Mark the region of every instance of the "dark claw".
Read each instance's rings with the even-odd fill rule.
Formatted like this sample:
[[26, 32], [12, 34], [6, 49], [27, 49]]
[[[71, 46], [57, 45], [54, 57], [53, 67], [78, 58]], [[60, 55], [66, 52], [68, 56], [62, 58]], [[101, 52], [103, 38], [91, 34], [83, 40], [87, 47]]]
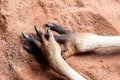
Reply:
[[51, 30], [53, 30], [61, 34], [66, 34], [67, 33], [66, 30], [65, 30], [60, 26], [56, 24], [45, 24], [46, 27], [51, 27]]
[[38, 26], [34, 26], [36, 32], [39, 33], [40, 30], [38, 30], [40, 29], [36, 27]]
[[50, 30], [51, 32], [50, 27], [48, 27], [46, 36], [47, 40], [50, 36]]
[[35, 30], [39, 38], [41, 39], [41, 38], [44, 34], [40, 29], [35, 26]]
[[51, 30], [53, 26], [51, 24], [47, 23], [44, 25], [47, 27], [51, 27]]
[[22, 35], [28, 42], [33, 43], [34, 43], [34, 38], [33, 37], [29, 37], [26, 33], [22, 32]]
[[44, 33], [36, 26], [34, 27], [37, 34], [40, 35]]
[[44, 33], [36, 26], [34, 27], [38, 37], [39, 37], [40, 41], [41, 43], [42, 41], [42, 35], [44, 35]]
[[48, 35], [50, 32], [50, 28], [52, 27], [48, 27], [47, 31]]
[[22, 36], [27, 40], [29, 39], [29, 37], [26, 33], [22, 32]]
[[40, 48], [41, 46], [41, 42], [40, 42], [32, 37], [29, 37], [27, 34], [23, 33], [22, 34], [23, 36], [26, 40], [32, 44], [33, 44]]

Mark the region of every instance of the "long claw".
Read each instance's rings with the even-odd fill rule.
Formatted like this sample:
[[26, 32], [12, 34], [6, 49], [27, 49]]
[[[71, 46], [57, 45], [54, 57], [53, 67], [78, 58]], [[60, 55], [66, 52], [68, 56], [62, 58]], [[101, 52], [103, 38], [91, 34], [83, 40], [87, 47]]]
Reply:
[[26, 33], [22, 32], [22, 36], [29, 42], [33, 42], [32, 43], [34, 42], [34, 38], [33, 37], [29, 37]]
[[48, 40], [49, 39], [51, 30], [49, 29], [52, 27], [48, 27], [47, 32], [47, 34], [45, 34], [46, 39]]
[[46, 23], [45, 26], [48, 27], [52, 27], [52, 24], [48, 23]]
[[36, 26], [34, 27], [37, 34], [40, 39], [41, 39], [41, 36], [45, 34]]
[[47, 32], [49, 35], [50, 33], [51, 30], [49, 29], [52, 27], [48, 27]]
[[40, 29], [36, 26], [34, 27], [36, 32], [39, 33], [40, 31]]
[[27, 40], [29, 39], [29, 37], [26, 33], [22, 32], [22, 36]]
[[51, 30], [53, 30], [61, 34], [66, 34], [67, 33], [66, 30], [65, 30], [60, 26], [56, 24], [52, 23], [53, 24], [50, 23], [45, 24], [46, 27], [51, 27]]
[[41, 43], [37, 40], [32, 37], [29, 37], [27, 34], [23, 33], [22, 32], [23, 37], [29, 42], [36, 45], [36, 46], [40, 48], [41, 47]]

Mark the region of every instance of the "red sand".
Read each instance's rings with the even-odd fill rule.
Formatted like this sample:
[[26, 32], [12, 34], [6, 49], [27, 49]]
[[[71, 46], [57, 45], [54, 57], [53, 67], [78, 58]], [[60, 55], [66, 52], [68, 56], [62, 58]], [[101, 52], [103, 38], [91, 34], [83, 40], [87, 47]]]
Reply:
[[[27, 53], [22, 47], [23, 46], [21, 38], [21, 32], [34, 33], [35, 33], [34, 29], [34, 25], [38, 25], [40, 29], [45, 31], [45, 28], [42, 26], [47, 22], [53, 22], [57, 24], [62, 25], [65, 29], [74, 30], [80, 32], [89, 32], [101, 35], [119, 35], [120, 31], [120, 1], [118, 0], [0, 0], [0, 44], [0, 76], [0, 80], [64, 80], [66, 79], [56, 73], [51, 69], [42, 63], [38, 63], [35, 59], [35, 57]], [[114, 48], [116, 47], [111, 47], [113, 48], [103, 48], [96, 50], [92, 52], [85, 53], [75, 56], [70, 57], [66, 59], [67, 63], [78, 72], [83, 75], [89, 80], [120, 80], [120, 51], [120, 47]]]

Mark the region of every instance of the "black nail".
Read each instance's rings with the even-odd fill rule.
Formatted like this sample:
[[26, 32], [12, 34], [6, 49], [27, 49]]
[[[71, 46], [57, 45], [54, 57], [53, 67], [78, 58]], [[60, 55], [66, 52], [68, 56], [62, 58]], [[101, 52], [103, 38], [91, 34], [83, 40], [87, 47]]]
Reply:
[[22, 32], [22, 36], [26, 39], [27, 39], [28, 41], [29, 37], [26, 33]]

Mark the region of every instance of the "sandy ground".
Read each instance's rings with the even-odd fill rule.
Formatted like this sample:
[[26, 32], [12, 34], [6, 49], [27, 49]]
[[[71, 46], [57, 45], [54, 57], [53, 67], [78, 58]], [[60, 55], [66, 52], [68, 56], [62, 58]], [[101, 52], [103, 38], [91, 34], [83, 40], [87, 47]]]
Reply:
[[[53, 22], [62, 26], [66, 29], [70, 30], [74, 30], [80, 32], [88, 32], [97, 34], [102, 35], [120, 35], [120, 1], [118, 0], [0, 0], [0, 80], [66, 80], [65, 78], [56, 73], [45, 64], [41, 61], [37, 62], [34, 56], [26, 52], [23, 48], [21, 33], [22, 32], [31, 33], [35, 33], [34, 29], [34, 25], [37, 25], [40, 29], [44, 31], [47, 30], [42, 26], [46, 23], [49, 22]], [[107, 48], [103, 48], [90, 52], [81, 54], [67, 58], [66, 60], [69, 65], [79, 73], [86, 77], [89, 80], [120, 80], [120, 47], [111, 47]]]

